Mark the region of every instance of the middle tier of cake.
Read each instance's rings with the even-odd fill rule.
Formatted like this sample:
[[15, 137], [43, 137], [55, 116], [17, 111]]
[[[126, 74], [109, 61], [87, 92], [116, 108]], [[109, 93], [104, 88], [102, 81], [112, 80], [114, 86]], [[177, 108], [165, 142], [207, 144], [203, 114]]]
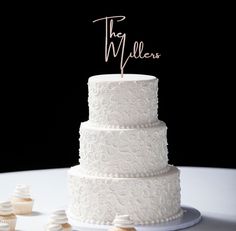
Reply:
[[123, 129], [119, 128], [115, 129], [108, 128], [94, 127], [89, 121], [81, 124], [80, 131], [80, 169], [86, 174], [93, 176], [125, 177], [142, 177], [155, 176], [168, 170], [167, 163], [168, 165], [167, 134], [167, 128], [164, 122], [158, 121], [157, 123], [141, 128], [127, 128]]

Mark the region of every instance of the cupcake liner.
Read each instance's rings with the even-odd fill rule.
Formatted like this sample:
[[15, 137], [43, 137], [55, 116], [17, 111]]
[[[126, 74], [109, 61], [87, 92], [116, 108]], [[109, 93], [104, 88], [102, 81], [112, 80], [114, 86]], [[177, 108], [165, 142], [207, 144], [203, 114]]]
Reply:
[[33, 205], [33, 201], [14, 202], [13, 200], [12, 204], [13, 208], [13, 212], [17, 215], [31, 214], [32, 212]]
[[[62, 226], [63, 230], [64, 231], [72, 231], [72, 226], [70, 224], [66, 223], [67, 224], [59, 224]], [[54, 224], [52, 223], [50, 223], [46, 225], [45, 229], [47, 229], [50, 224]]]
[[72, 231], [72, 226], [70, 224], [66, 223], [67, 224], [62, 224], [63, 230], [64, 231]]
[[136, 229], [134, 228], [125, 228], [117, 227], [113, 227], [108, 231], [136, 231]]
[[9, 224], [10, 230], [10, 231], [14, 231], [16, 226], [16, 218], [14, 219], [10, 219], [0, 220], [0, 222]]

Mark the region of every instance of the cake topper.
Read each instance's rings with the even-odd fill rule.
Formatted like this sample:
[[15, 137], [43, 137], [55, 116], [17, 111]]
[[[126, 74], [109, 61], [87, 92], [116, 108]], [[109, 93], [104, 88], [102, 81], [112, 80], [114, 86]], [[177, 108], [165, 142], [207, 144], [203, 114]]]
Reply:
[[[123, 79], [124, 69], [127, 63], [131, 58], [138, 59], [149, 59], [147, 58], [155, 59], [159, 59], [161, 55], [161, 54], [157, 52], [157, 53], [144, 52], [144, 42], [142, 41], [135, 41], [133, 44], [133, 50], [125, 57], [126, 35], [126, 33], [118, 32], [118, 33], [113, 31], [114, 22], [118, 23], [123, 21], [127, 18], [124, 16], [108, 16], [110, 17], [105, 17], [94, 20], [93, 23], [101, 21], [105, 21], [105, 62], [108, 62], [110, 55], [111, 51], [114, 58], [116, 58], [120, 53], [120, 66], [121, 76]], [[119, 46], [118, 44], [117, 48], [112, 40], [113, 39], [118, 37], [119, 41]]]

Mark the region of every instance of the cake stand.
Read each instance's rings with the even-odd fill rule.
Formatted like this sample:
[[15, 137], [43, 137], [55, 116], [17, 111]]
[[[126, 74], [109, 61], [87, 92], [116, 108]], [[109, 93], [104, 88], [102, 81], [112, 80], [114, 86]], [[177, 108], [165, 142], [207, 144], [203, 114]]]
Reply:
[[[139, 225], [135, 227], [137, 231], [172, 231], [187, 228], [192, 226], [200, 222], [201, 218], [201, 213], [197, 210], [195, 208], [184, 206], [182, 206], [183, 212], [184, 210], [183, 216], [179, 218], [169, 222], [153, 225], [147, 225], [143, 226]], [[95, 225], [82, 223], [78, 223], [73, 217], [72, 215], [68, 213], [69, 221], [73, 226], [74, 230], [85, 231], [108, 231], [111, 226], [105, 225]]]

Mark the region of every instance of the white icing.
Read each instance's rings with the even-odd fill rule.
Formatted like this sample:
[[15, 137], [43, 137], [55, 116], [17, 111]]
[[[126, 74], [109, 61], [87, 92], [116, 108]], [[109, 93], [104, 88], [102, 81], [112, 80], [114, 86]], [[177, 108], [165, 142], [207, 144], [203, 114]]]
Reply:
[[47, 227], [47, 231], [63, 231], [63, 227], [59, 224], [51, 224]]
[[51, 215], [50, 220], [51, 223], [60, 224], [64, 224], [68, 223], [68, 219], [66, 214], [65, 211], [66, 210], [58, 210], [56, 211]]
[[8, 223], [1, 223], [0, 221], [0, 231], [9, 231], [10, 229], [10, 227]]
[[137, 81], [152, 80], [157, 78], [154, 76], [149, 75], [135, 74], [124, 74], [122, 79], [121, 77], [121, 74], [102, 74], [100, 75], [96, 75], [89, 78], [89, 82], [124, 82], [130, 81], [132, 82]]
[[98, 124], [94, 123], [90, 122], [92, 121], [87, 121], [93, 128], [108, 129], [130, 129], [147, 128], [154, 127], [158, 125], [160, 121], [156, 120], [155, 122], [137, 125], [105, 125], [103, 124], [102, 126]]
[[168, 171], [169, 170], [169, 166], [167, 165], [165, 168], [158, 171], [148, 172], [128, 173], [102, 173], [89, 171], [85, 169], [80, 165], [81, 168], [80, 171], [81, 174], [96, 177], [102, 177], [119, 178], [131, 178], [146, 177], [150, 177], [157, 176]]
[[131, 220], [129, 215], [116, 215], [115, 219], [114, 219], [113, 223], [115, 227], [128, 228], [134, 228], [134, 224], [132, 220]]
[[99, 124], [99, 126], [138, 126], [156, 122], [157, 120], [157, 91], [158, 79], [152, 76], [130, 74], [126, 74], [123, 79], [117, 74], [105, 75], [105, 82], [104, 80], [104, 76], [97, 76], [89, 78], [88, 86], [89, 90], [89, 96], [88, 100], [89, 104], [89, 121], [92, 123]]
[[0, 202], [0, 215], [9, 215], [13, 213], [13, 210], [12, 205], [10, 201], [4, 201]]
[[156, 126], [148, 128], [132, 129], [106, 129], [93, 127], [89, 122], [81, 123], [80, 132], [80, 164], [83, 171], [90, 175], [99, 176], [122, 177], [127, 177], [150, 176], [156, 175], [166, 170], [168, 160], [167, 155], [168, 152], [167, 147], [167, 142], [166, 133], [167, 129], [165, 123], [159, 122]]
[[158, 97], [157, 99], [158, 79], [152, 76], [126, 74], [122, 80], [119, 74], [90, 77], [88, 82], [89, 94], [89, 121], [82, 123], [80, 130], [80, 165], [69, 169], [69, 186], [70, 198], [69, 211], [70, 215], [79, 222], [86, 223], [111, 225], [116, 214], [128, 214], [132, 219], [135, 225], [153, 224], [170, 221], [182, 215], [180, 204], [180, 191], [179, 172], [177, 168], [168, 165], [167, 130], [165, 123], [158, 120], [157, 111]]
[[30, 191], [30, 189], [28, 185], [26, 185], [20, 184], [16, 186], [13, 196], [19, 198], [31, 198]]
[[80, 166], [77, 166], [70, 169], [69, 176], [70, 200], [69, 212], [74, 215], [79, 222], [98, 224], [111, 224], [116, 214], [129, 214], [134, 222], [135, 225], [140, 224], [152, 224], [167, 221], [181, 215], [180, 204], [180, 193], [179, 172], [177, 168], [171, 166], [169, 171], [161, 175], [153, 177], [133, 178], [114, 178], [94, 177], [86, 175], [82, 175], [80, 171]]

